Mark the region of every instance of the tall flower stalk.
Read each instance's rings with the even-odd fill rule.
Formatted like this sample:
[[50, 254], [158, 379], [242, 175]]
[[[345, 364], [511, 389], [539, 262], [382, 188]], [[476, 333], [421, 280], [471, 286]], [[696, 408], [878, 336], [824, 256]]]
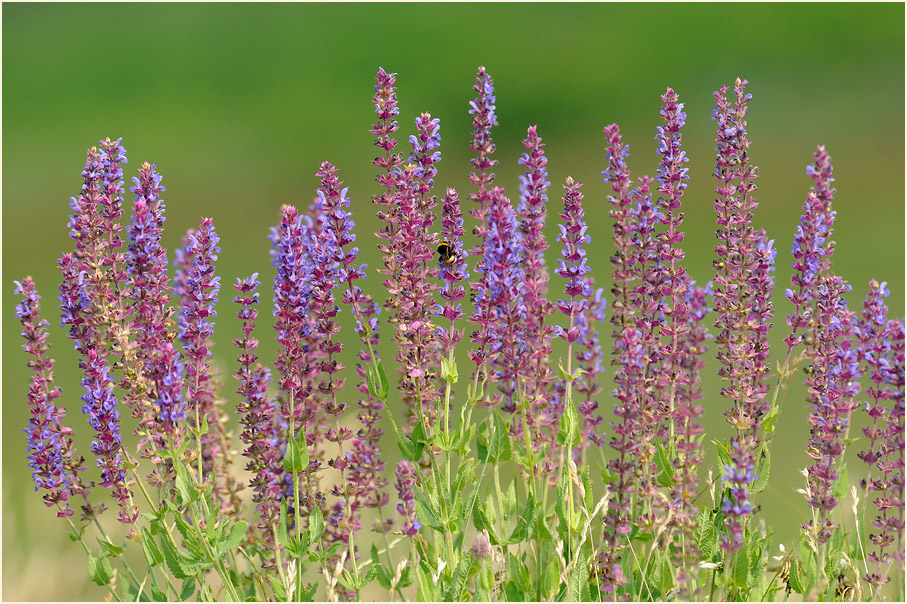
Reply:
[[732, 465], [725, 468], [725, 475], [733, 486], [733, 498], [724, 502], [730, 511], [728, 518], [728, 534], [722, 544], [728, 553], [735, 553], [742, 543], [743, 523], [751, 515], [750, 490], [756, 476], [751, 468], [763, 437], [760, 430], [761, 419], [769, 412], [769, 405], [765, 398], [768, 391], [764, 378], [769, 369], [766, 361], [768, 350], [765, 334], [770, 326], [765, 320], [770, 317], [769, 290], [770, 279], [760, 279], [754, 288], [750, 282], [755, 273], [768, 271], [765, 255], [757, 254], [761, 235], [752, 227], [753, 214], [757, 206], [753, 194], [758, 170], [750, 164], [745, 116], [751, 95], [745, 92], [746, 81], [738, 78], [735, 83], [733, 99], [728, 102], [726, 85], [714, 94], [716, 105], [712, 115], [718, 126], [716, 141], [718, 154], [715, 176], [719, 183], [715, 205], [718, 220], [717, 272], [714, 283], [718, 355], [722, 367], [719, 373], [725, 383], [720, 393], [734, 405], [725, 412], [726, 421], [738, 432], [732, 439]]

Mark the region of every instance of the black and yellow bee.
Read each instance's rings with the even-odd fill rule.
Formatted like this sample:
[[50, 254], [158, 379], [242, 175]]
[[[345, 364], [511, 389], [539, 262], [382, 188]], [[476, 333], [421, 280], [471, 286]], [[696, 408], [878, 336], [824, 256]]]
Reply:
[[440, 262], [445, 265], [452, 265], [458, 258], [457, 250], [451, 246], [447, 241], [442, 241], [437, 248]]

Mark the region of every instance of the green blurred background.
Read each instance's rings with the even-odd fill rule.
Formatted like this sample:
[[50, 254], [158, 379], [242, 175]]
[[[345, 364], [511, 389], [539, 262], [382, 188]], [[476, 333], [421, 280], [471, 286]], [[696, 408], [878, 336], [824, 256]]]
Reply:
[[[550, 218], [560, 212], [560, 186], [567, 174], [584, 183], [591, 238], [590, 263], [599, 286], [609, 287], [610, 224], [607, 215], [602, 126], [617, 121], [630, 147], [633, 175], [655, 174], [659, 97], [668, 85], [678, 91], [689, 115], [683, 137], [692, 179], [684, 199], [687, 269], [700, 283], [709, 280], [714, 252], [712, 91], [739, 76], [750, 79], [750, 156], [760, 168], [757, 223], [766, 228], [778, 247], [775, 351], [781, 351], [792, 236], [811, 180], [803, 173], [817, 144], [825, 144], [833, 159], [838, 190], [835, 269], [853, 284], [850, 306], [857, 306], [871, 277], [890, 282], [892, 314], [904, 315], [904, 6], [900, 4], [729, 5], [409, 4], [252, 5], [176, 4], [7, 4], [3, 4], [3, 598], [16, 600], [99, 599], [104, 593], [87, 581], [85, 556], [33, 490], [24, 454], [27, 374], [14, 312], [13, 279], [32, 274], [44, 299], [63, 397], [80, 451], [87, 452], [91, 434], [81, 415], [75, 353], [57, 322], [55, 258], [71, 247], [65, 227], [69, 197], [78, 192], [85, 149], [104, 137], [123, 137], [128, 152], [127, 187], [143, 161], [156, 162], [167, 189], [167, 249], [202, 216], [213, 216], [223, 249], [217, 269], [223, 280], [215, 352], [232, 406], [235, 363], [229, 341], [239, 333], [229, 299], [235, 278], [258, 270], [266, 288], [273, 276], [266, 237], [283, 203], [309, 204], [317, 184], [314, 174], [322, 160], [335, 162], [350, 189], [362, 255], [373, 267], [379, 264], [372, 233], [379, 227], [369, 197], [374, 193], [372, 85], [378, 65], [398, 73], [402, 147], [422, 110], [441, 118], [443, 158], [435, 184], [456, 187], [466, 199], [471, 119], [467, 112], [477, 66], [485, 65], [495, 80], [500, 127], [495, 130], [498, 183], [517, 197], [518, 158], [527, 125], [536, 124], [547, 145], [551, 186]], [[804, 393], [799, 374], [784, 407], [769, 490], [760, 499], [766, 519], [789, 546], [808, 511], [794, 489], [801, 486], [800, 468], [807, 466]], [[727, 438], [716, 378], [706, 380], [706, 422], [710, 437]], [[268, 316], [260, 328], [262, 358], [271, 362], [275, 352]], [[383, 300], [372, 271], [365, 290]], [[609, 375], [601, 401], [610, 421]], [[717, 369], [710, 352], [709, 376]], [[470, 371], [464, 356], [460, 375]], [[852, 458], [852, 475], [862, 470]]]

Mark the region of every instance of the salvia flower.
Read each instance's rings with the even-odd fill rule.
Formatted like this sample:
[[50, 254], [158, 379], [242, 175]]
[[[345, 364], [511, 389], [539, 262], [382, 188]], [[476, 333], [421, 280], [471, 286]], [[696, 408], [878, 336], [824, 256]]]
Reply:
[[271, 239], [273, 246], [273, 262], [277, 269], [274, 281], [274, 304], [275, 328], [280, 351], [276, 365], [280, 373], [279, 387], [288, 394], [302, 387], [302, 375], [303, 340], [308, 331], [306, 316], [309, 307], [311, 263], [306, 251], [304, 237], [307, 228], [295, 207], [286, 205], [281, 208], [281, 224], [272, 230]]
[[[604, 433], [599, 431], [603, 420], [602, 415], [596, 414], [600, 404], [596, 398], [601, 392], [601, 385], [596, 381], [598, 376], [604, 373], [603, 360], [604, 356], [600, 342], [599, 330], [596, 325], [604, 322], [607, 301], [603, 296], [603, 290], [599, 287], [587, 297], [588, 309], [576, 317], [576, 328], [579, 334], [577, 342], [579, 346], [575, 356], [578, 365], [583, 371], [575, 386], [576, 391], [583, 396], [579, 402], [578, 409], [584, 420], [584, 427], [582, 437], [582, 444], [579, 451], [574, 451], [575, 460], [577, 464], [581, 462], [589, 446], [593, 444], [601, 448], [604, 444]], [[592, 283], [591, 276], [589, 280], [591, 289]]]
[[416, 192], [419, 197], [419, 208], [423, 213], [428, 209], [437, 169], [435, 165], [441, 161], [441, 153], [438, 149], [441, 141], [440, 130], [440, 119], [431, 117], [430, 113], [422, 113], [415, 123], [417, 131], [417, 135], [411, 135], [409, 140], [412, 147], [412, 151], [409, 157], [409, 162], [415, 166], [414, 174], [417, 184], [415, 188]]
[[533, 357], [531, 364], [531, 379], [527, 381], [527, 391], [525, 395], [534, 409], [544, 407], [546, 384], [550, 381], [548, 363], [552, 327], [545, 324], [545, 317], [553, 312], [553, 307], [546, 297], [548, 286], [548, 274], [545, 264], [544, 253], [548, 246], [544, 236], [547, 211], [547, 190], [551, 183], [547, 179], [547, 158], [544, 152], [544, 144], [538, 135], [536, 126], [530, 126], [522, 145], [528, 150], [521, 155], [519, 163], [525, 170], [520, 177], [520, 202], [517, 211], [520, 221], [520, 231], [523, 253], [522, 263], [525, 283], [525, 302], [527, 309], [527, 321], [525, 327], [527, 343]]
[[130, 302], [134, 307], [133, 329], [140, 348], [140, 354], [146, 367], [151, 366], [155, 354], [167, 337], [167, 322], [170, 284], [167, 269], [167, 251], [161, 244], [164, 222], [164, 203], [159, 194], [167, 189], [160, 184], [163, 177], [154, 170], [156, 166], [146, 163], [139, 169], [140, 177], [133, 177], [134, 185], [131, 189], [135, 194], [131, 224], [127, 229], [128, 243], [126, 256], [129, 289], [132, 295]]
[[[569, 175], [564, 183], [563, 211], [560, 217], [562, 222], [558, 224], [560, 232], [559, 240], [562, 245], [561, 255], [555, 272], [567, 281], [563, 290], [568, 298], [558, 300], [557, 306], [567, 317], [567, 329], [560, 326], [554, 327], [554, 333], [567, 342], [568, 350], [566, 395], [561, 399], [562, 404], [573, 404], [573, 346], [582, 336], [581, 325], [588, 325], [586, 314], [591, 287], [587, 274], [591, 269], [587, 264], [585, 245], [591, 241], [587, 231], [582, 203], [583, 197], [581, 190], [582, 184], [574, 181]], [[558, 419], [563, 412], [562, 408], [549, 412]], [[546, 460], [546, 464], [552, 464], [551, 460]], [[552, 454], [555, 447], [549, 447]]]
[[469, 278], [466, 260], [467, 256], [462, 239], [464, 233], [462, 212], [459, 197], [455, 189], [448, 188], [442, 204], [442, 215], [441, 242], [438, 246], [446, 246], [439, 258], [439, 278], [443, 281], [439, 294], [445, 304], [436, 307], [436, 314], [443, 316], [449, 321], [449, 330], [439, 329], [439, 336], [445, 355], [452, 354], [454, 347], [462, 340], [463, 332], [455, 328], [455, 322], [465, 317], [460, 302], [465, 295], [465, 287], [459, 284]]
[[47, 491], [43, 496], [46, 506], [57, 506], [59, 518], [73, 515], [69, 500], [70, 495], [83, 491], [77, 473], [82, 470], [81, 458], [74, 458], [74, 450], [71, 436], [72, 431], [62, 423], [66, 411], [53, 402], [62, 395], [60, 388], [54, 386], [53, 359], [48, 356], [47, 331], [48, 322], [40, 318], [40, 298], [31, 277], [26, 277], [22, 282], [16, 281], [16, 294], [23, 298], [16, 308], [16, 315], [22, 324], [25, 342], [23, 349], [35, 358], [28, 360], [28, 366], [33, 372], [30, 383], [28, 401], [31, 416], [26, 429], [28, 457], [36, 490], [43, 489]]
[[722, 500], [721, 509], [726, 518], [728, 534], [722, 535], [721, 544], [722, 549], [729, 553], [734, 553], [743, 545], [744, 529], [744, 519], [754, 513], [749, 490], [758, 477], [754, 471], [755, 463], [753, 455], [754, 446], [749, 435], [745, 434], [731, 439], [731, 464], [725, 465], [722, 479], [728, 484], [730, 497]]
[[376, 179], [384, 188], [383, 192], [372, 197], [373, 202], [381, 206], [377, 217], [387, 224], [375, 235], [383, 241], [379, 245], [379, 250], [383, 254], [385, 267], [378, 271], [388, 277], [384, 282], [389, 295], [384, 305], [390, 310], [396, 305], [394, 294], [398, 289], [397, 282], [398, 278], [397, 251], [400, 244], [398, 236], [399, 222], [395, 192], [400, 184], [400, 168], [404, 162], [402, 154], [394, 152], [398, 143], [393, 135], [400, 128], [396, 119], [399, 114], [395, 89], [396, 74], [384, 72], [383, 68], [379, 68], [376, 78], [374, 101], [377, 121], [369, 132], [376, 136], [375, 145], [384, 152], [372, 161], [381, 170]]
[[183, 258], [186, 265], [184, 276], [185, 282], [180, 314], [178, 338], [183, 344], [186, 372], [186, 399], [192, 407], [191, 421], [200, 423], [206, 417], [210, 431], [202, 436], [203, 471], [211, 477], [223, 508], [236, 507], [239, 502], [235, 495], [236, 483], [228, 471], [230, 446], [225, 424], [227, 418], [222, 408], [223, 402], [215, 393], [217, 385], [211, 366], [214, 324], [210, 319], [217, 317], [215, 307], [220, 289], [220, 277], [215, 276], [215, 263], [220, 252], [219, 237], [210, 218], [202, 218], [198, 229], [189, 235], [183, 249]]
[[853, 398], [859, 391], [852, 388], [858, 388], [859, 368], [857, 356], [850, 346], [853, 330], [853, 313], [849, 311], [843, 296], [851, 287], [838, 276], [827, 276], [815, 291], [817, 329], [815, 346], [809, 351], [811, 364], [807, 382], [810, 407], [809, 424], [812, 432], [806, 453], [814, 460], [808, 469], [808, 504], [818, 513], [818, 518], [804, 524], [804, 529], [813, 534], [819, 545], [827, 541], [836, 525], [831, 514], [838, 503], [833, 491], [838, 475], [837, 465], [844, 448], [843, 440], [850, 414], [855, 405]]
[[511, 412], [516, 410], [517, 389], [520, 384], [528, 359], [528, 351], [523, 328], [525, 324], [524, 279], [521, 263], [522, 248], [517, 235], [518, 224], [514, 209], [502, 189], [495, 187], [488, 217], [484, 255], [477, 270], [483, 275], [478, 284], [477, 307], [480, 303], [489, 305], [497, 319], [490, 325], [492, 364], [500, 390], [506, 398], [504, 409]]
[[735, 405], [726, 412], [727, 421], [739, 431], [747, 431], [755, 436], [762, 417], [769, 410], [765, 396], [769, 388], [758, 379], [755, 384], [752, 377], [760, 374], [760, 363], [758, 359], [760, 342], [768, 326], [762, 319], [769, 293], [763, 289], [768, 281], [761, 280], [761, 290], [749, 284], [750, 275], [757, 270], [757, 243], [760, 235], [750, 226], [757, 204], [752, 195], [756, 188], [755, 179], [759, 171], [749, 163], [745, 115], [751, 95], [744, 92], [747, 82], [737, 79], [734, 91], [735, 101], [729, 102], [726, 98], [727, 86], [715, 93], [716, 107], [712, 116], [718, 125], [717, 145], [718, 159], [715, 175], [719, 182], [715, 207], [719, 227], [716, 265], [717, 273], [714, 284], [718, 352], [718, 358], [723, 366], [719, 373], [726, 383], [721, 393]]
[[557, 307], [568, 317], [569, 325], [566, 330], [560, 327], [555, 329], [556, 334], [570, 344], [578, 340], [580, 331], [574, 326], [575, 318], [586, 310], [588, 305], [586, 299], [591, 290], [586, 274], [592, 269], [587, 265], [586, 250], [582, 247], [591, 240], [587, 232], [588, 227], [585, 223], [582, 202], [581, 183], [576, 183], [569, 175], [565, 182], [564, 208], [561, 218], [563, 222], [558, 225], [560, 232], [559, 240], [563, 245], [562, 256], [555, 271], [560, 276], [567, 280], [565, 292], [570, 298], [558, 300]]
[[240, 384], [236, 392], [243, 397], [237, 408], [243, 428], [240, 438], [246, 446], [244, 455], [249, 459], [246, 469], [255, 474], [249, 483], [253, 490], [252, 498], [261, 515], [263, 534], [266, 542], [272, 538], [272, 528], [279, 520], [279, 488], [278, 458], [280, 451], [272, 444], [276, 434], [278, 414], [274, 400], [268, 396], [268, 385], [271, 380], [270, 371], [259, 364], [256, 352], [258, 341], [253, 335], [258, 312], [260, 282], [257, 273], [243, 280], [238, 279], [234, 287], [238, 293], [232, 300], [241, 307], [236, 316], [243, 321], [242, 338], [234, 339], [234, 345], [239, 351], [239, 367], [235, 376]]
[[793, 288], [786, 289], [785, 295], [794, 305], [794, 312], [786, 318], [792, 332], [785, 341], [791, 351], [803, 338], [807, 340], [807, 347], [811, 346], [808, 340], [815, 340], [815, 322], [811, 320], [814, 309], [811, 293], [829, 270], [834, 246], [832, 236], [836, 213], [831, 209], [835, 190], [830, 188], [832, 169], [829, 157], [823, 145], [814, 153], [815, 163], [807, 166], [806, 172], [815, 180], [816, 185], [808, 194], [791, 250], [794, 257], [792, 281]]
[[402, 531], [405, 536], [411, 537], [417, 534], [422, 525], [417, 516], [413, 490], [418, 481], [418, 472], [416, 467], [413, 463], [404, 460], [397, 463], [395, 475], [396, 479], [395, 484], [399, 499], [397, 506], [397, 511], [403, 518], [403, 524]]
[[101, 469], [101, 485], [113, 490], [113, 496], [119, 506], [118, 521], [129, 524], [134, 523], [138, 515], [138, 509], [133, 505], [123, 457], [121, 432], [117, 399], [113, 391], [114, 383], [109, 374], [109, 368], [104, 357], [100, 355], [94, 347], [89, 347], [84, 352], [85, 358], [83, 363], [85, 375], [81, 383], [86, 392], [82, 397], [84, 404], [81, 411], [88, 417], [88, 423], [95, 431], [95, 439], [92, 443], [91, 450], [98, 458], [97, 464]]
[[472, 210], [472, 215], [476, 222], [476, 226], [473, 232], [479, 239], [477, 246], [472, 250], [472, 254], [479, 258], [485, 256], [483, 247], [486, 237], [487, 214], [491, 199], [491, 193], [495, 176], [491, 171], [498, 162], [490, 157], [496, 149], [491, 136], [491, 128], [498, 125], [497, 117], [494, 112], [496, 99], [494, 92], [493, 80], [484, 67], [479, 67], [474, 88], [477, 96], [470, 104], [469, 114], [473, 116], [473, 132], [471, 150], [477, 155], [469, 161], [474, 170], [469, 176], [471, 184], [478, 187], [478, 191], [470, 195], [469, 199], [479, 205]]
[[607, 464], [613, 478], [608, 487], [613, 495], [613, 502], [605, 518], [604, 547], [598, 559], [605, 593], [612, 593], [627, 580], [620, 571], [621, 556], [626, 534], [630, 531], [630, 512], [631, 499], [636, 492], [639, 467], [637, 454], [638, 438], [644, 423], [641, 402], [635, 392], [635, 384], [643, 369], [642, 348], [639, 343], [640, 332], [635, 329], [629, 294], [633, 283], [636, 279], [635, 260], [631, 229], [633, 203], [630, 191], [630, 174], [626, 161], [630, 151], [622, 141], [618, 125], [612, 124], [604, 128], [608, 168], [602, 172], [604, 184], [610, 184], [613, 195], [609, 195], [616, 253], [611, 256], [614, 282], [611, 321], [613, 328], [613, 364], [617, 365], [613, 396], [617, 398], [615, 414], [619, 419], [612, 427], [613, 436], [609, 444], [617, 453], [617, 457]]
[[878, 495], [873, 499], [879, 514], [872, 520], [872, 526], [879, 532], [870, 534], [870, 540], [877, 549], [868, 553], [866, 558], [876, 566], [873, 572], [867, 572], [864, 580], [878, 587], [889, 582], [887, 567], [899, 553], [903, 528], [897, 509], [903, 506], [903, 385], [903, 376], [898, 374], [898, 340], [903, 344], [903, 327], [900, 321], [886, 319], [888, 309], [883, 300], [890, 294], [885, 284], [872, 279], [864, 302], [861, 317], [854, 330], [858, 356], [864, 372], [869, 373], [870, 385], [866, 392], [871, 401], [865, 401], [864, 408], [872, 422], [862, 430], [868, 441], [867, 448], [857, 455], [869, 465], [867, 488]]
[[434, 261], [436, 243], [434, 235], [429, 230], [435, 219], [429, 208], [434, 204], [433, 198], [422, 205], [419, 182], [416, 176], [416, 166], [409, 162], [401, 173], [401, 187], [398, 192], [400, 225], [399, 238], [400, 243], [399, 256], [400, 264], [398, 302], [394, 321], [398, 346], [397, 361], [401, 363], [401, 379], [398, 387], [402, 392], [410, 413], [410, 421], [424, 414], [427, 422], [433, 423], [436, 411], [434, 402], [440, 394], [433, 378], [437, 362], [436, 329], [430, 318], [435, 307], [434, 294], [438, 287], [435, 281], [438, 271]]

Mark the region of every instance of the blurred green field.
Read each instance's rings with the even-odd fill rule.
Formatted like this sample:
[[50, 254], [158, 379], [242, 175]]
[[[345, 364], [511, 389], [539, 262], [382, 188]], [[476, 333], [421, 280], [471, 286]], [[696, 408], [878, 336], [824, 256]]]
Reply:
[[[629, 162], [635, 176], [655, 173], [659, 96], [668, 85], [678, 91], [689, 115], [683, 138], [692, 179], [684, 199], [687, 269], [700, 283], [710, 279], [714, 245], [712, 91], [739, 76], [750, 79], [750, 156], [760, 168], [757, 219], [779, 247], [773, 343], [781, 351], [792, 236], [811, 180], [803, 172], [817, 144], [826, 144], [834, 163], [838, 189], [835, 269], [853, 284], [850, 306], [858, 306], [870, 277], [890, 282], [892, 315], [904, 316], [904, 6], [900, 4], [731, 5], [363, 4], [7, 4], [3, 4], [3, 265], [3, 467], [3, 598], [9, 600], [100, 599], [104, 592], [88, 582], [84, 555], [33, 490], [24, 454], [27, 377], [11, 281], [32, 274], [43, 296], [58, 377], [80, 451], [87, 452], [91, 437], [80, 411], [76, 357], [56, 318], [57, 257], [71, 246], [65, 229], [69, 197], [78, 192], [85, 149], [104, 137], [123, 137], [128, 152], [127, 187], [143, 161], [156, 162], [167, 189], [167, 249], [203, 215], [213, 217], [224, 248], [217, 266], [223, 281], [215, 351], [231, 401], [235, 401], [231, 339], [239, 333], [230, 299], [235, 278], [257, 271], [266, 287], [273, 277], [266, 236], [284, 202], [306, 206], [315, 194], [317, 165], [326, 159], [338, 166], [350, 190], [362, 257], [373, 267], [380, 265], [372, 233], [378, 228], [369, 196], [374, 193], [372, 85], [378, 65], [398, 73], [402, 146], [422, 110], [441, 118], [442, 156], [436, 186], [455, 186], [466, 200], [471, 118], [467, 112], [477, 65], [485, 65], [495, 80], [500, 127], [495, 130], [498, 181], [515, 199], [525, 127], [535, 123], [548, 148], [552, 226], [560, 207], [560, 186], [568, 174], [583, 183], [591, 237], [590, 264], [598, 285], [609, 289], [610, 224], [607, 213], [602, 126], [617, 121], [633, 153]], [[804, 390], [798, 383], [790, 389], [779, 426], [772, 480], [761, 501], [764, 518], [789, 546], [808, 507], [793, 490], [801, 486], [800, 468], [807, 466]], [[706, 424], [710, 437], [727, 438], [716, 377], [706, 380]], [[262, 358], [273, 361], [275, 349], [266, 317], [259, 330]], [[364, 289], [381, 300], [380, 282], [372, 272]], [[610, 374], [601, 401], [610, 422]], [[461, 349], [461, 376], [471, 370]], [[851, 477], [863, 470], [854, 456]], [[270, 293], [262, 297], [267, 316]]]

